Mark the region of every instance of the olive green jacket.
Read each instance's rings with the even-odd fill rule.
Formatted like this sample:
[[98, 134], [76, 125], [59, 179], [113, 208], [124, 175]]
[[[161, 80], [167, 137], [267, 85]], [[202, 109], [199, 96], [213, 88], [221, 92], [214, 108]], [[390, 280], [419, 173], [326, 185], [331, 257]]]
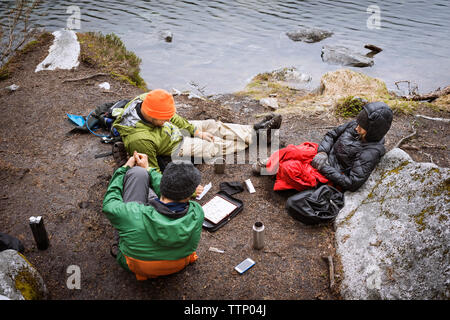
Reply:
[[136, 107], [141, 104], [147, 94], [147, 92], [130, 101], [122, 110], [112, 126], [117, 129], [123, 141], [128, 154], [131, 155], [136, 151], [142, 153], [147, 154], [150, 167], [154, 168], [160, 171], [156, 156], [171, 156], [178, 148], [184, 136], [193, 136], [196, 128], [185, 119], [176, 114], [167, 122], [161, 127], [155, 126], [142, 120], [137, 113]]

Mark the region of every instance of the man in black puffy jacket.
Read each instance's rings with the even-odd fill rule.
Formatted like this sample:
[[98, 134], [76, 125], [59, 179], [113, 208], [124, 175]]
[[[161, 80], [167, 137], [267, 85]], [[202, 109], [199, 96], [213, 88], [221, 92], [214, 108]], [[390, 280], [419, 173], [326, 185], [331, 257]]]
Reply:
[[389, 130], [393, 119], [393, 113], [389, 106], [382, 102], [373, 102], [365, 105], [357, 117], [357, 119], [342, 125], [328, 132], [323, 139], [318, 148], [318, 153], [310, 164], [335, 185], [339, 187], [344, 191], [355, 191], [364, 184], [386, 151], [384, 145], [384, 137]]

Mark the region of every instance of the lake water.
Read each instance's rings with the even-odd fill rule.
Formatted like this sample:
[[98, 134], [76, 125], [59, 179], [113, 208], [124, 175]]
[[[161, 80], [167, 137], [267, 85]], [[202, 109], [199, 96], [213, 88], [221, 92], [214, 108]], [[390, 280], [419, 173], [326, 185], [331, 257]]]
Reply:
[[[450, 84], [450, 0], [414, 1], [401, 0], [379, 1], [271, 1], [267, 0], [215, 1], [192, 0], [188, 1], [102, 1], [61, 1], [45, 1], [38, 7], [33, 16], [34, 22], [50, 31], [66, 27], [71, 14], [67, 13], [68, 6], [78, 6], [81, 14], [80, 32], [92, 31], [113, 32], [120, 36], [128, 48], [142, 58], [141, 73], [150, 88], [159, 88], [186, 90], [193, 89], [191, 83], [195, 83], [207, 93], [223, 93], [241, 90], [254, 75], [279, 68], [293, 66], [312, 76], [312, 86], [318, 85], [322, 73], [340, 68], [321, 61], [321, 49], [323, 45], [345, 45], [367, 54], [364, 44], [374, 44], [384, 50], [375, 57], [375, 66], [366, 68], [350, 68], [384, 80], [390, 89], [395, 89], [394, 81], [411, 80], [418, 84], [420, 92], [427, 92]], [[285, 34], [301, 26], [322, 28], [334, 32], [333, 36], [315, 44], [291, 41]], [[6, 8], [12, 0], [1, 0], [0, 5], [0, 20], [4, 25]], [[159, 35], [162, 30], [170, 30], [173, 34], [173, 42], [167, 43]], [[367, 10], [372, 4], [379, 7], [379, 25], [374, 19], [373, 12]]]

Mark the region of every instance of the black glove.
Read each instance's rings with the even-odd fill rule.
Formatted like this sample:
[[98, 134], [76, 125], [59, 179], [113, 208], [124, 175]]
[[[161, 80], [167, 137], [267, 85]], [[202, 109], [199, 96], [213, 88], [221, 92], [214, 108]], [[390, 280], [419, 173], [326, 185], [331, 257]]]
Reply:
[[318, 170], [320, 170], [324, 165], [328, 163], [328, 156], [326, 152], [319, 152], [313, 159], [311, 163], [312, 166]]

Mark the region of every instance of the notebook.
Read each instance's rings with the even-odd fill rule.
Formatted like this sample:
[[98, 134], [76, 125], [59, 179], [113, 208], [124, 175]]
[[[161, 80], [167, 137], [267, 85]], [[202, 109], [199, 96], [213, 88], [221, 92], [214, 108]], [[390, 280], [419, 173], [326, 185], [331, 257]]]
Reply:
[[214, 224], [217, 224], [231, 214], [234, 210], [238, 208], [238, 206], [227, 199], [218, 194], [202, 206], [204, 213], [205, 219]]

